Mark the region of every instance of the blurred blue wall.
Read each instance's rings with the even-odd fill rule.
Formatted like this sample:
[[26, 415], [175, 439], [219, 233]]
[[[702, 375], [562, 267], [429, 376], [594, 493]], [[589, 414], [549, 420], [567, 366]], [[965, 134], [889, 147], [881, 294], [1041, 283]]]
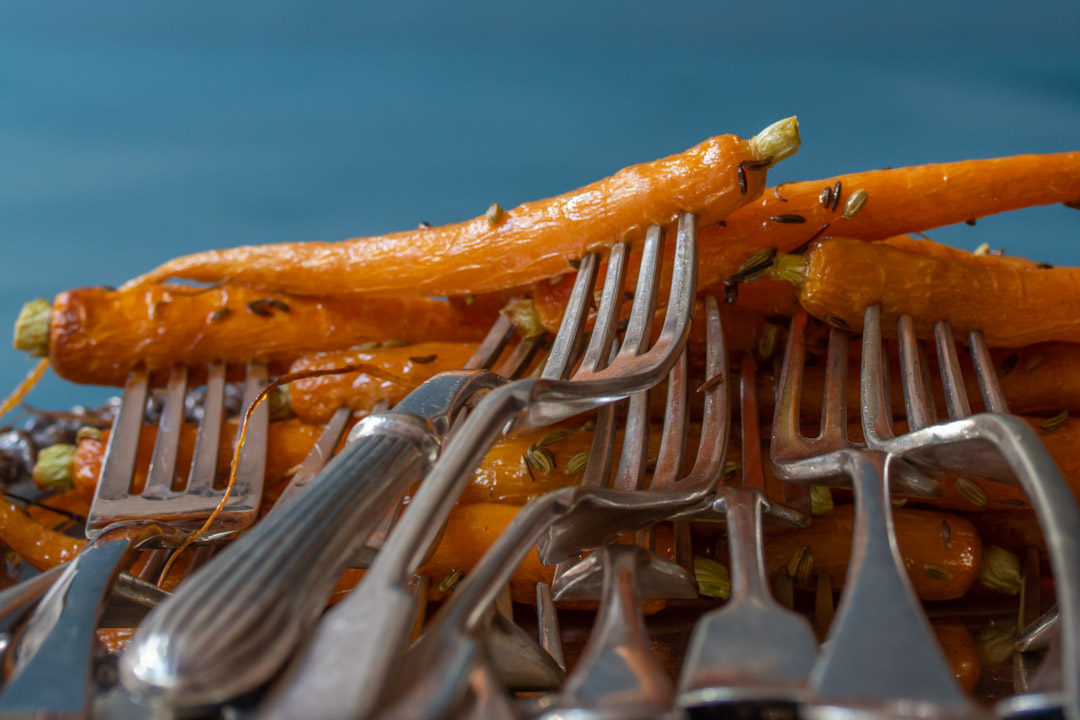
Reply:
[[[35, 0], [0, 3], [0, 321], [9, 329], [22, 301], [80, 285], [117, 284], [177, 254], [244, 243], [349, 237], [473, 217], [495, 200], [506, 206], [564, 191], [630, 164], [675, 152], [720, 132], [751, 134], [776, 118], [798, 113], [803, 129], [804, 150], [769, 174], [772, 180], [806, 179], [862, 169], [977, 157], [1080, 149], [1080, 2], [1042, 1], [1021, 12], [1016, 2], [712, 2], [524, 3], [444, 2], [294, 3], [258, 1], [158, 3]], [[983, 242], [1047, 262], [1080, 265], [1080, 214], [1060, 206], [1027, 210], [933, 233], [935, 238], [969, 249]], [[100, 400], [102, 390], [71, 387], [53, 377], [29, 401], [47, 408]], [[0, 351], [0, 395], [15, 384], [31, 363], [5, 345]]]

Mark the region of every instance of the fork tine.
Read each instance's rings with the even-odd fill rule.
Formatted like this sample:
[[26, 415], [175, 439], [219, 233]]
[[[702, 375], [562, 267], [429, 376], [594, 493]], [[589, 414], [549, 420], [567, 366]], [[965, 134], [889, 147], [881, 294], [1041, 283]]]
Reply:
[[697, 283], [697, 219], [693, 214], [684, 212], [679, 216], [673, 266], [664, 322], [660, 335], [648, 353], [652, 355], [661, 355], [677, 338], [684, 337], [693, 315], [693, 306]]
[[[559, 328], [551, 347], [547, 362], [541, 375], [541, 379], [561, 380], [567, 378], [571, 369], [584, 329], [592, 299], [593, 286], [598, 269], [598, 257], [590, 252], [582, 260]], [[608, 270], [609, 276], [615, 263], [609, 261]]]
[[[240, 496], [258, 487], [260, 493], [265, 474], [267, 439], [266, 427], [269, 421], [269, 402], [261, 402], [250, 415], [248, 433], [237, 460], [236, 487], [233, 497], [234, 503]], [[259, 362], [248, 362], [243, 399], [243, 408], [250, 408], [267, 381], [268, 371], [266, 364]], [[258, 510], [258, 498], [254, 502], [254, 511]], [[240, 433], [238, 428], [236, 443], [240, 442]]]
[[195, 493], [208, 493], [212, 492], [216, 472], [224, 411], [225, 376], [226, 368], [224, 363], [216, 362], [209, 365], [208, 370], [203, 415], [197, 432], [188, 480], [187, 492]]
[[898, 320], [900, 355], [900, 362], [908, 424], [911, 430], [921, 429], [935, 423], [931, 388], [927, 381], [926, 362], [915, 334], [912, 316], [902, 315]]
[[660, 445], [650, 487], [654, 490], [673, 486], [681, 476], [685, 454], [689, 417], [687, 379], [687, 359], [684, 351], [669, 374], [666, 400]]
[[865, 309], [861, 357], [860, 386], [863, 406], [862, 419], [864, 437], [870, 447], [877, 447], [895, 437], [888, 389], [886, 385], [889, 372], [883, 345], [881, 322], [881, 306], [876, 304]]
[[185, 399], [188, 371], [187, 366], [181, 364], [173, 367], [170, 372], [164, 404], [161, 413], [144, 491], [144, 496], [150, 497], [154, 496], [161, 497], [167, 496], [171, 491], [176, 478], [176, 462], [181, 430], [184, 421]]
[[626, 332], [623, 339], [621, 352], [642, 353], [648, 348], [652, 320], [655, 311], [660, 280], [660, 273], [655, 271], [660, 266], [663, 243], [663, 233], [660, 227], [655, 225], [650, 227], [646, 235], [642, 257]]
[[[846, 443], [847, 433], [847, 405], [846, 401], [849, 339], [848, 333], [835, 327], [830, 327], [824, 395], [823, 396], [821, 439], [829, 446], [839, 446]], [[798, 421], [797, 414], [794, 421]]]
[[1009, 410], [1003, 393], [982, 331], [977, 329], [969, 334], [969, 345], [976, 371], [978, 383], [983, 398], [986, 411], [1001, 414], [1009, 414]]
[[624, 279], [629, 258], [627, 245], [620, 243], [613, 247], [608, 259], [607, 269], [592, 334], [582, 362], [582, 367], [594, 371], [606, 366], [618, 331], [620, 310], [623, 300]]
[[490, 368], [500, 354], [512, 335], [514, 330], [511, 320], [505, 315], [500, 314], [497, 319], [466, 364], [466, 368]]
[[[140, 434], [148, 390], [149, 377], [145, 368], [141, 367], [129, 373], [124, 389], [120, 406], [114, 421], [105, 453], [95, 498], [117, 499], [128, 495], [134, 471]], [[88, 526], [95, 527], [99, 518], [92, 505], [88, 519]]]
[[951, 419], [959, 419], [971, 415], [971, 409], [968, 401], [955, 343], [953, 337], [950, 323], [944, 320], [937, 323], [934, 328], [935, 342], [945, 396], [948, 414]]
[[630, 396], [625, 423], [621, 456], [613, 484], [615, 490], [639, 490], [646, 474], [648, 450], [649, 420], [648, 391], [642, 391]]

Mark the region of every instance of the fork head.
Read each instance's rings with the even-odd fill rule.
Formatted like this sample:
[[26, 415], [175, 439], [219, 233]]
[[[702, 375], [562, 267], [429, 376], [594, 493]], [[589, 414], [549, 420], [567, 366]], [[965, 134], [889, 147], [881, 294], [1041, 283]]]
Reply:
[[[897, 322], [900, 368], [908, 430], [898, 435], [893, 424], [887, 385], [888, 358], [883, 349], [881, 307], [875, 304], [865, 311], [862, 350], [862, 366], [863, 428], [868, 448], [901, 454], [908, 460], [930, 468], [970, 474], [1006, 482], [1015, 482], [1015, 475], [998, 450], [990, 443], [978, 441], [964, 443], [963, 453], [934, 443], [932, 447], [918, 433], [948, 421], [957, 421], [973, 416], [965, 388], [961, 364], [951, 328], [947, 321], [939, 321], [934, 328], [934, 344], [948, 419], [940, 419], [931, 386], [931, 374], [927, 354], [915, 335], [914, 324], [910, 316], [900, 316]], [[970, 355], [984, 405], [989, 413], [1007, 414], [1008, 410], [982, 332], [977, 330], [969, 334]]]
[[778, 397], [774, 417], [772, 444], [772, 459], [781, 473], [791, 472], [791, 463], [846, 448], [858, 447], [860, 445], [848, 438], [847, 428], [846, 380], [848, 367], [848, 332], [830, 326], [820, 434], [814, 438], [807, 438], [801, 430], [800, 413], [806, 350], [806, 328], [809, 321], [808, 313], [800, 310], [792, 319], [777, 393]]
[[[643, 529], [664, 519], [695, 512], [703, 502], [707, 502], [721, 477], [729, 439], [730, 417], [730, 389], [727, 356], [718, 304], [712, 297], [706, 299], [707, 346], [705, 396], [699, 444], [692, 468], [684, 475], [683, 462], [689, 422], [688, 373], [685, 350], [669, 373], [664, 421], [656, 464], [648, 491], [625, 492], [638, 486], [640, 476], [630, 473], [626, 458], [635, 457], [633, 465], [639, 473], [643, 458], [637, 454], [643, 440], [624, 436], [624, 462], [616, 485], [625, 489], [605, 490], [614, 449], [614, 406], [609, 405], [599, 410], [594, 443], [582, 483], [597, 489], [581, 496], [566, 515], [550, 527], [539, 542], [540, 557], [547, 564], [561, 562], [584, 550], [602, 545], [619, 534]], [[628, 426], [642, 428], [647, 421], [646, 410], [640, 403], [631, 413], [636, 420], [628, 420]]]
[[629, 245], [619, 242], [612, 248], [593, 329], [583, 356], [575, 368], [577, 349], [581, 346], [599, 263], [598, 255], [591, 253], [583, 258], [569, 302], [540, 379], [530, 391], [531, 399], [508, 427], [508, 431], [519, 432], [549, 424], [654, 386], [665, 377], [685, 345], [692, 319], [697, 270], [696, 217], [688, 212], [679, 215], [669, 293], [663, 325], [654, 340], [651, 332], [661, 274], [661, 261], [664, 236], [663, 228], [653, 225], [647, 232], [631, 308], [622, 342], [608, 363], [619, 327], [619, 313], [623, 298], [624, 277], [629, 257]]
[[[177, 455], [184, 418], [184, 400], [187, 387], [188, 367], [178, 364], [170, 373], [149, 470], [142, 491], [137, 493], [132, 485], [150, 377], [144, 368], [136, 369], [129, 375], [108, 443], [98, 484], [87, 521], [87, 535], [92, 538], [111, 525], [120, 522], [151, 520], [181, 530], [196, 530], [217, 507], [225, 493], [225, 488], [215, 486], [224, 407], [225, 364], [213, 363], [208, 369], [206, 397], [187, 481], [183, 488], [177, 485]], [[245, 443], [241, 450], [235, 483], [228, 501], [209, 532], [199, 540], [206, 541], [217, 539], [246, 527], [256, 520], [262, 493], [267, 438], [268, 406], [263, 402], [252, 414]], [[248, 368], [244, 397], [245, 408], [252, 402], [266, 380], [266, 366], [260, 363], [251, 363]]]

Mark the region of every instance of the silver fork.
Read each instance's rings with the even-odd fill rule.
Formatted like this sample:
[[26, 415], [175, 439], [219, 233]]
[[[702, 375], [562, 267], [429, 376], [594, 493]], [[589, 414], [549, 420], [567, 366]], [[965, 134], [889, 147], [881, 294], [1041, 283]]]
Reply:
[[725, 514], [729, 539], [731, 572], [731, 596], [727, 603], [700, 618], [694, 628], [680, 675], [678, 704], [685, 708], [736, 704], [742, 708], [755, 707], [775, 709], [791, 706], [805, 691], [810, 670], [818, 656], [817, 641], [806, 619], [778, 604], [769, 593], [763, 553], [762, 534], [763, 514], [776, 523], [787, 525], [806, 524], [803, 516], [767, 498], [761, 454], [756, 393], [756, 361], [746, 354], [741, 365], [742, 486], [721, 487], [713, 509]]
[[[847, 437], [846, 386], [849, 334], [836, 328], [830, 328], [821, 435], [814, 440], [802, 436], [799, 420], [802, 369], [804, 365], [807, 315], [800, 311], [791, 323], [774, 420], [772, 455], [778, 472], [792, 480], [807, 481], [844, 476], [854, 488], [856, 515], [852, 554], [844, 591], [822, 655], [810, 678], [814, 697], [804, 712], [828, 712], [837, 706], [901, 714], [920, 711], [962, 716], [975, 714], [975, 707], [958, 687], [911, 586], [893, 535], [889, 486], [893, 463], [883, 452], [864, 449]], [[880, 373], [881, 363], [872, 364], [863, 356], [864, 380], [869, 373]]]
[[593, 332], [581, 363], [574, 369], [575, 349], [580, 346], [598, 265], [595, 253], [584, 256], [568, 306], [540, 378], [515, 381], [492, 390], [470, 414], [422, 484], [358, 588], [328, 613], [303, 656], [296, 661], [293, 682], [283, 683], [266, 716], [274, 717], [348, 717], [368, 715], [378, 707], [380, 694], [395, 671], [407, 638], [408, 579], [438, 534], [470, 474], [502, 431], [522, 430], [554, 422], [655, 385], [666, 375], [684, 346], [689, 331], [696, 277], [696, 218], [685, 213], [680, 216], [666, 317], [659, 336], [649, 347], [646, 330], [655, 308], [663, 231], [654, 225], [647, 233], [633, 304], [621, 349], [610, 364], [602, 365], [614, 340], [629, 248], [623, 242], [613, 246]]
[[[183, 489], [173, 489], [188, 373], [187, 366], [175, 366], [170, 375], [147, 480], [141, 494], [134, 494], [131, 489], [148, 388], [148, 373], [140, 368], [129, 375], [104, 457], [100, 478], [87, 522], [88, 544], [43, 598], [15, 645], [14, 673], [0, 696], [0, 712], [31, 711], [78, 714], [85, 713], [90, 697], [92, 660], [97, 617], [114, 577], [136, 549], [151, 542], [175, 545], [200, 526], [221, 502], [226, 490], [214, 488], [223, 415], [225, 365], [217, 362], [208, 368], [208, 390], [187, 484]], [[235, 485], [224, 508], [200, 542], [209, 542], [231, 536], [251, 524], [257, 516], [264, 478], [268, 410], [265, 403], [255, 410], [239, 462]], [[247, 373], [245, 403], [250, 404], [266, 379], [265, 365], [250, 364]]]
[[[691, 472], [680, 480], [688, 411], [685, 353], [671, 371], [661, 449], [652, 483], [653, 491], [619, 491], [602, 486], [610, 472], [613, 439], [607, 428], [613, 426], [612, 404], [600, 409], [596, 439], [581, 485], [555, 490], [528, 503], [455, 591], [421, 639], [406, 654], [389, 695], [398, 699], [397, 712], [409, 717], [436, 717], [458, 704], [475, 667], [487, 661], [484, 651], [485, 612], [532, 545], [539, 540], [541, 560], [549, 565], [579, 553], [580, 549], [603, 544], [622, 532], [628, 532], [672, 514], [700, 509], [702, 500], [711, 501], [704, 489], [713, 486], [723, 470], [730, 420], [730, 406], [727, 362], [719, 311], [715, 301], [707, 301], [707, 376], [713, 380], [705, 394], [703, 426], [697, 455]], [[640, 646], [640, 632], [619, 646], [624, 649]], [[611, 608], [609, 616], [623, 621], [628, 609]], [[655, 503], [638, 502], [647, 495], [656, 495]], [[593, 648], [611, 647], [611, 642], [593, 642]], [[669, 503], [668, 492], [681, 502]], [[644, 567], [650, 571], [658, 566], [646, 563]], [[681, 493], [683, 482], [690, 489]], [[600, 620], [598, 627], [611, 624]], [[623, 629], [617, 625], [611, 635]]]
[[950, 325], [942, 320], [934, 328], [935, 342], [950, 421], [938, 423], [933, 415], [928, 378], [910, 318], [902, 316], [898, 319], [901, 367], [910, 432], [898, 436], [894, 435], [881, 371], [886, 362], [882, 349], [880, 306], [866, 309], [863, 337], [863, 426], [868, 445], [933, 468], [970, 473], [1007, 482], [1019, 482], [1030, 500], [1046, 540], [1056, 585], [1062, 641], [1059, 654], [1047, 655], [1045, 675], [1062, 677], [1061, 690], [1024, 699], [1024, 711], [1061, 709], [1069, 720], [1080, 720], [1080, 563], [1080, 509], [1048, 452], [1029, 425], [1008, 413], [982, 333], [976, 330], [970, 334], [969, 345], [978, 383], [987, 412], [973, 415], [965, 394], [959, 361]]
[[[317, 620], [338, 578], [409, 488], [431, 464], [457, 413], [476, 392], [507, 381], [485, 369], [440, 373], [403, 399], [394, 410], [370, 415], [352, 428], [347, 445], [310, 482], [309, 486], [214, 559], [147, 617], [120, 660], [122, 684], [133, 691], [187, 707], [211, 704], [253, 690], [277, 672]], [[513, 332], [510, 322], [502, 317], [477, 353], [495, 357]], [[521, 342], [516, 349], [525, 355], [535, 342]]]

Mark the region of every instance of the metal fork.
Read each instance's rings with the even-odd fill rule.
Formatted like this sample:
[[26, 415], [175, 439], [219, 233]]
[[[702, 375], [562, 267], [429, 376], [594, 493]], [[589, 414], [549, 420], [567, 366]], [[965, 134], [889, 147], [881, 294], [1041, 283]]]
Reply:
[[[807, 315], [802, 311], [792, 320], [783, 366], [773, 433], [772, 456], [779, 474], [798, 481], [846, 477], [854, 488], [856, 515], [852, 554], [845, 586], [824, 651], [810, 678], [814, 697], [809, 707], [821, 713], [837, 706], [899, 713], [924, 711], [965, 716], [975, 713], [973, 705], [957, 686], [909, 581], [893, 535], [889, 486], [893, 465], [884, 452], [863, 449], [847, 437], [846, 406], [846, 381], [849, 334], [834, 327], [830, 329], [821, 433], [815, 440], [802, 436], [799, 419], [802, 369], [804, 365]], [[863, 355], [864, 375], [880, 372], [880, 363], [870, 364]]]
[[[226, 490], [214, 487], [223, 415], [225, 365], [217, 362], [208, 368], [206, 401], [186, 486], [175, 490], [177, 452], [183, 420], [188, 367], [176, 365], [171, 372], [145, 487], [138, 495], [131, 489], [150, 376], [144, 368], [129, 374], [104, 457], [100, 478], [87, 522], [88, 544], [43, 598], [16, 645], [13, 675], [0, 697], [0, 712], [31, 711], [80, 714], [88, 707], [96, 623], [104, 599], [115, 576], [138, 547], [155, 542], [174, 546], [201, 525], [221, 502]], [[239, 460], [236, 481], [225, 507], [199, 542], [217, 541], [241, 531], [256, 519], [263, 487], [268, 413], [264, 403], [254, 412]], [[245, 404], [250, 404], [266, 379], [266, 365], [249, 364], [245, 389]]]
[[880, 306], [872, 306], [865, 311], [863, 339], [863, 427], [868, 445], [932, 468], [975, 474], [1008, 482], [1019, 482], [1031, 502], [1048, 547], [1056, 588], [1062, 632], [1060, 654], [1048, 654], [1046, 676], [1061, 675], [1062, 690], [1024, 699], [1023, 711], [1060, 709], [1071, 720], [1080, 720], [1080, 564], [1080, 509], [1049, 454], [1031, 427], [1018, 418], [1007, 414], [1007, 408], [981, 331], [970, 333], [969, 346], [986, 412], [973, 415], [966, 397], [952, 330], [946, 321], [938, 322], [933, 332], [950, 421], [937, 423], [933, 414], [929, 380], [910, 317], [898, 318], [901, 366], [909, 433], [895, 436], [882, 379], [886, 360], [882, 350]]
[[776, 523], [787, 525], [805, 524], [804, 517], [767, 497], [761, 456], [756, 391], [756, 361], [747, 354], [741, 364], [742, 486], [721, 487], [713, 509], [725, 514], [730, 545], [731, 595], [727, 603], [703, 616], [695, 625], [685, 657], [679, 683], [679, 705], [684, 708], [737, 704], [742, 708], [757, 707], [775, 712], [778, 708], [789, 707], [804, 693], [810, 670], [818, 656], [817, 641], [806, 619], [778, 604], [769, 593], [763, 553], [762, 534], [763, 514]]
[[[341, 574], [396, 505], [412, 483], [423, 477], [460, 408], [478, 391], [507, 381], [485, 369], [440, 373], [403, 399], [392, 411], [372, 414], [353, 427], [347, 444], [313, 479], [306, 475], [296, 483], [308, 485], [212, 561], [149, 615], [120, 659], [122, 684], [133, 691], [184, 707], [212, 704], [255, 689], [277, 672], [317, 620]], [[500, 318], [475, 354], [488, 362], [497, 358], [514, 332], [509, 319]], [[518, 342], [511, 357], [528, 358], [537, 341]]]
[[[609, 542], [621, 532], [629, 532], [675, 513], [695, 511], [712, 499], [706, 491], [722, 473], [730, 421], [730, 402], [726, 355], [719, 311], [714, 299], [706, 302], [707, 347], [706, 372], [711, 381], [705, 394], [702, 432], [693, 468], [680, 481], [688, 412], [685, 352], [670, 373], [662, 444], [650, 491], [623, 491], [602, 487], [611, 469], [613, 438], [613, 404], [600, 408], [595, 443], [581, 485], [556, 490], [529, 502], [463, 581], [418, 642], [407, 652], [388, 694], [399, 700], [395, 710], [406, 717], [436, 717], [457, 705], [476, 666], [488, 662], [484, 649], [486, 612], [523, 557], [539, 539], [541, 560], [549, 565], [578, 554], [580, 550]], [[619, 621], [604, 640], [618, 639], [629, 606], [609, 607], [608, 616]], [[619, 643], [595, 641], [593, 648], [639, 648], [635, 656], [641, 656], [639, 632]], [[659, 586], [655, 578], [645, 578], [645, 584]], [[644, 562], [645, 570], [657, 570], [657, 565]], [[655, 496], [653, 502], [642, 502], [644, 496]], [[580, 681], [578, 691], [585, 691], [587, 683]], [[597, 628], [612, 625], [602, 619]], [[634, 548], [633, 563], [641, 559]], [[597, 566], [611, 569], [610, 563]]]
[[407, 638], [409, 595], [406, 582], [440, 530], [470, 474], [502, 431], [522, 430], [554, 422], [656, 385], [673, 365], [688, 336], [696, 279], [696, 219], [685, 212], [679, 219], [670, 293], [663, 328], [650, 346], [646, 330], [655, 308], [663, 231], [654, 225], [647, 233], [633, 302], [623, 342], [612, 363], [602, 366], [614, 341], [629, 248], [623, 242], [613, 246], [594, 328], [583, 358], [575, 370], [576, 348], [580, 347], [598, 265], [595, 253], [584, 256], [566, 312], [540, 378], [515, 381], [492, 390], [470, 414], [422, 484], [358, 588], [328, 613], [301, 659], [297, 660], [295, 680], [284, 685], [267, 716], [336, 718], [369, 714], [379, 706], [380, 693], [394, 674]]

